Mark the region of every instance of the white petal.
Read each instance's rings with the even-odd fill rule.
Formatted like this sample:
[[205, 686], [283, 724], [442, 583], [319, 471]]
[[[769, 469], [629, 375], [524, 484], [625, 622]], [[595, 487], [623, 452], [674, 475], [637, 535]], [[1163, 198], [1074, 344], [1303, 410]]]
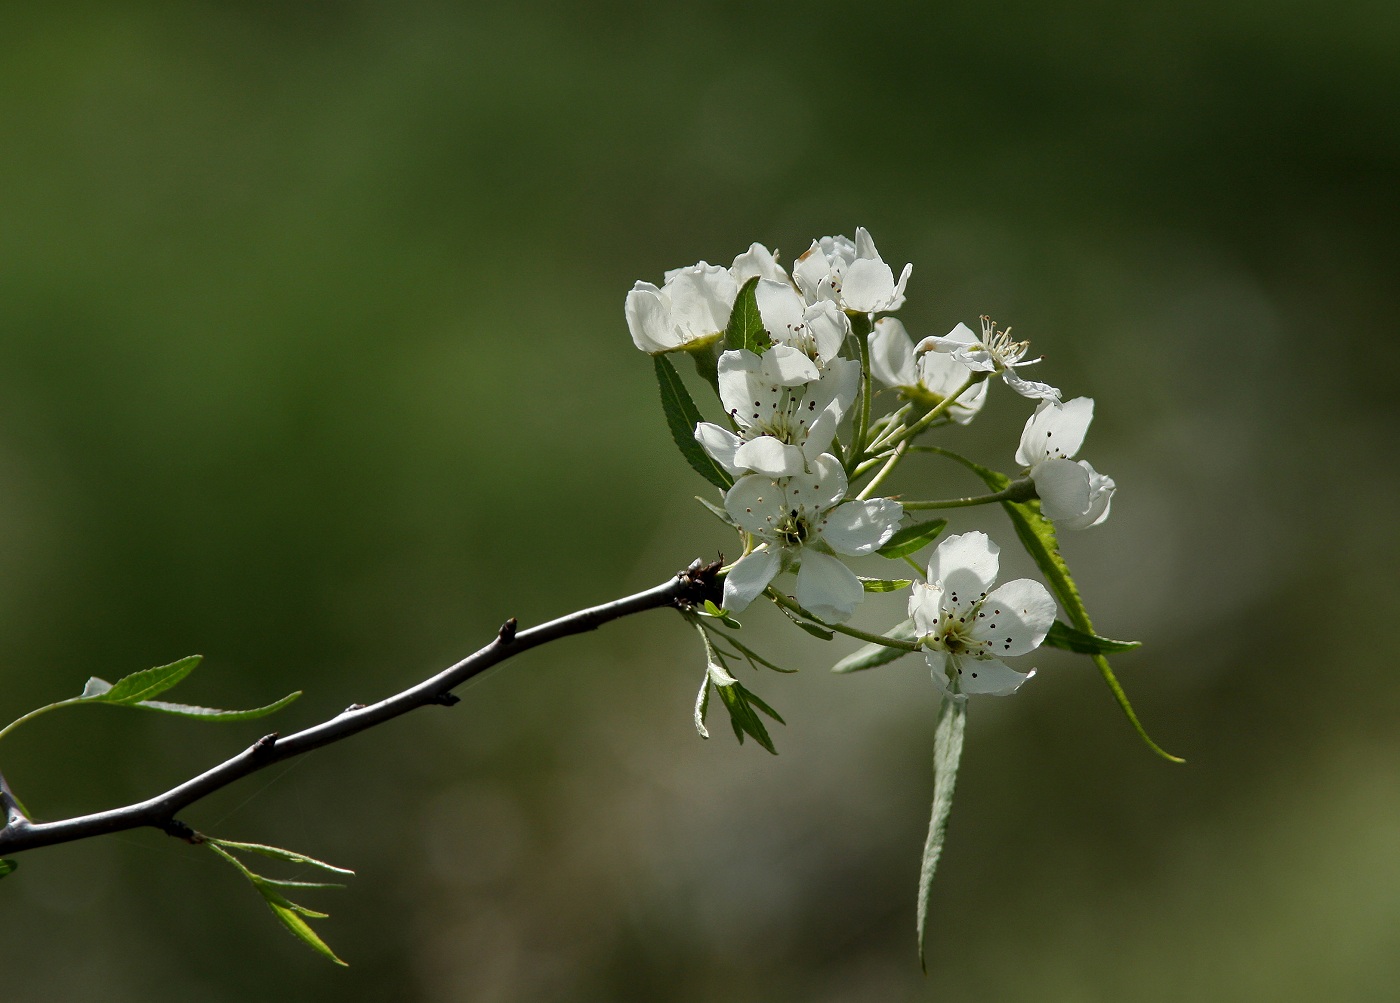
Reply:
[[828, 362], [818, 381], [809, 387], [803, 402], [803, 408], [812, 413], [819, 412], [835, 401], [841, 416], [854, 404], [859, 388], [860, 365], [856, 360], [836, 358]]
[[1080, 397], [1062, 404], [1052, 399], [1043, 400], [1026, 424], [1016, 456], [1017, 462], [1029, 468], [1044, 459], [1053, 457], [1064, 458], [1073, 457], [1081, 446], [1093, 416], [1094, 402], [1092, 398]]
[[803, 313], [807, 306], [802, 296], [787, 282], [761, 279], [755, 290], [755, 296], [764, 327], [775, 343], [792, 344], [803, 323]]
[[977, 640], [985, 644], [988, 654], [997, 657], [1010, 657], [1025, 654], [1039, 646], [1055, 620], [1056, 604], [1045, 587], [1039, 582], [1028, 579], [1018, 579], [1001, 585], [990, 593], [978, 611], [970, 633]]
[[725, 497], [725, 509], [745, 531], [767, 539], [772, 539], [772, 526], [784, 513], [786, 500], [783, 488], [769, 477], [758, 474], [751, 474], [741, 478], [730, 488]]
[[895, 286], [894, 276], [890, 267], [881, 260], [861, 257], [856, 259], [847, 269], [842, 282], [841, 295], [847, 309], [865, 313], [872, 313], [889, 309]]
[[1034, 674], [1034, 669], [1027, 673], [1020, 673], [996, 659], [960, 658], [958, 669], [958, 686], [962, 693], [969, 695], [989, 695], [1002, 696], [1012, 694], [1028, 679]]
[[[915, 363], [913, 343], [901, 321], [895, 318], [885, 317], [877, 321], [868, 339], [871, 370], [875, 377], [887, 386], [914, 386], [920, 382], [919, 373]], [[940, 354], [925, 357], [943, 359], [947, 357]]]
[[912, 263], [906, 263], [896, 284], [890, 301], [886, 309], [891, 311], [901, 309], [905, 301], [905, 290], [912, 271]]
[[926, 582], [915, 581], [912, 586], [908, 606], [909, 617], [914, 621], [916, 636], [923, 637], [933, 633], [938, 625], [942, 612], [943, 595], [941, 589]]
[[965, 702], [966, 698], [963, 694], [954, 691], [951, 687], [948, 679], [949, 657], [945, 651], [937, 649], [930, 649], [926, 651], [926, 660], [930, 667], [932, 679], [944, 697]]
[[671, 329], [669, 321], [669, 306], [658, 288], [650, 283], [638, 281], [627, 295], [625, 303], [625, 315], [634, 344], [641, 350], [653, 354], [677, 347], [680, 342]]
[[854, 250], [856, 257], [869, 259], [880, 260], [880, 256], [871, 236], [865, 227], [857, 227], [854, 243]]
[[1087, 473], [1089, 480], [1090, 495], [1087, 512], [1080, 516], [1062, 520], [1057, 523], [1057, 528], [1074, 529], [1085, 529], [1099, 524], [1106, 520], [1109, 514], [1112, 497], [1117, 487], [1112, 479], [1095, 471], [1089, 463], [1081, 460], [1079, 464]]
[[813, 461], [829, 449], [838, 427], [842, 412], [837, 403], [831, 403], [825, 410], [821, 411], [816, 420], [806, 425], [807, 431], [802, 447], [802, 453], [809, 463]]
[[850, 320], [837, 306], [833, 301], [823, 301], [806, 308], [803, 315], [803, 321], [819, 358], [828, 362], [836, 358], [850, 332]]
[[737, 449], [733, 459], [738, 467], [774, 478], [785, 477], [804, 472], [806, 466], [804, 453], [799, 447], [784, 443], [772, 436], [764, 435], [746, 442]]
[[793, 278], [807, 300], [811, 303], [826, 297], [830, 290], [831, 267], [826, 255], [817, 241], [813, 241], [811, 247], [794, 263], [792, 271]]
[[787, 409], [795, 392], [789, 388], [817, 379], [819, 374], [814, 364], [803, 354], [785, 346], [776, 346], [760, 357], [746, 350], [725, 351], [718, 360], [717, 379], [720, 398], [728, 413], [744, 428], [770, 427], [776, 413]]
[[786, 272], [777, 262], [775, 254], [769, 252], [765, 245], [754, 242], [748, 250], [734, 259], [730, 272], [740, 286], [754, 276], [786, 282], [787, 278]]
[[824, 621], [835, 623], [843, 622], [850, 617], [864, 597], [864, 589], [858, 578], [838, 558], [804, 547], [801, 556], [801, 564], [797, 576], [796, 599], [800, 605]]
[[1041, 500], [1041, 510], [1045, 517], [1055, 521], [1078, 518], [1089, 510], [1090, 500], [1089, 475], [1077, 462], [1064, 459], [1048, 459], [1039, 463], [1031, 469], [1031, 476]]
[[779, 506], [779, 512], [795, 509], [814, 515], [832, 507], [845, 498], [848, 482], [840, 463], [830, 454], [823, 454], [811, 462], [811, 472], [791, 476], [782, 490], [782, 501]]
[[753, 551], [741, 558], [725, 576], [724, 585], [723, 606], [728, 612], [740, 613], [762, 593], [777, 574], [781, 565], [780, 554], [771, 550]]
[[995, 581], [999, 562], [999, 547], [983, 533], [974, 531], [946, 538], [935, 551], [928, 567], [928, 581], [941, 587], [946, 596], [943, 604], [949, 608], [965, 609], [972, 603], [981, 599]]
[[[1013, 390], [1022, 396], [1033, 399], [1040, 399], [1059, 400], [1061, 395], [1058, 389], [1048, 384], [1026, 380], [1019, 376], [1013, 368], [1007, 367], [1002, 374], [1003, 381]], [[995, 366], [988, 366], [989, 370]]]
[[666, 288], [670, 303], [671, 323], [683, 342], [719, 333], [725, 329], [738, 292], [738, 285], [728, 270], [720, 266], [710, 266], [702, 262], [690, 268], [668, 272]]
[[892, 536], [902, 517], [902, 505], [886, 497], [864, 501], [854, 500], [839, 505], [826, 514], [820, 526], [820, 535], [836, 552], [856, 556], [863, 556], [874, 552]]
[[820, 373], [814, 363], [804, 352], [786, 345], [776, 344], [763, 354], [761, 374], [765, 377], [784, 386], [795, 386], [818, 379]]
[[730, 431], [713, 423], [703, 422], [697, 424], [694, 435], [696, 439], [711, 457], [719, 463], [732, 475], [737, 475], [746, 469], [736, 464], [734, 455], [742, 443], [741, 439]]

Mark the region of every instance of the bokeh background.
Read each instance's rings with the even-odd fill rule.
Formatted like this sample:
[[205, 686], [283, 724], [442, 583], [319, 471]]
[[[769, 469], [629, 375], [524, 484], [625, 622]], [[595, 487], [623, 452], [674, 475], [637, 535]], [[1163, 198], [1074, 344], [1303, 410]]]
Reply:
[[[455, 710], [429, 710], [230, 788], [184, 816], [207, 832], [286, 845], [359, 870], [350, 890], [313, 898], [334, 915], [318, 927], [353, 967], [333, 969], [280, 930], [253, 893], [211, 856], [146, 832], [29, 853], [0, 889], [4, 1000], [1109, 1000], [1394, 1000], [1400, 993], [1400, 754], [1395, 531], [1400, 9], [1389, 3], [1008, 2], [894, 5], [52, 4], [6, 14], [0, 82], [0, 717], [77, 692], [83, 683], [203, 652], [207, 663], [175, 696], [240, 707], [307, 690], [275, 726], [288, 730], [401, 687], [474, 649], [509, 615], [527, 624], [648, 586], [731, 540], [690, 498], [703, 487], [668, 442], [648, 361], [630, 346], [621, 309], [631, 282], [701, 258], [724, 263], [757, 239], [793, 258], [815, 236], [869, 226], [887, 260], [916, 264], [903, 319], [919, 335], [991, 312], [1049, 356], [1037, 375], [1099, 402], [1085, 455], [1121, 485], [1109, 523], [1063, 542], [1101, 630], [1148, 643], [1115, 663], [1152, 734], [1190, 765], [1166, 765], [1135, 740], [1088, 662], [1052, 651], [1016, 699], [975, 704], [946, 856], [935, 887], [928, 976], [914, 959], [914, 894], [929, 797], [935, 692], [916, 659], [853, 678], [824, 671], [852, 645], [824, 645], [755, 610], [747, 639], [804, 672], [749, 680], [786, 718], [776, 759], [720, 729], [701, 743], [689, 723], [702, 655], [678, 617], [657, 612], [531, 653], [469, 688]], [[80, 707], [7, 738], [0, 763], [36, 813], [52, 818], [145, 797], [230, 754], [266, 729]], [[1006, 469], [1030, 405], [998, 388], [984, 418], [946, 441]], [[924, 496], [976, 490], [954, 469], [931, 466], [902, 485]], [[898, 620], [901, 599], [871, 599], [861, 623]], [[994, 509], [956, 521], [1013, 542]]]

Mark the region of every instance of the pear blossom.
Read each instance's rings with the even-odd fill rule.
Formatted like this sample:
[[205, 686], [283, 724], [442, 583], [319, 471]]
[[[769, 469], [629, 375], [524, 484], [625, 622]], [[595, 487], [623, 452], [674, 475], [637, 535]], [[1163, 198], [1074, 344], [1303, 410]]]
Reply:
[[638, 281], [625, 299], [625, 315], [634, 344], [641, 350], [653, 354], [679, 350], [698, 349], [717, 341], [725, 329], [740, 287], [729, 269], [701, 261], [695, 265], [665, 272], [664, 285], [659, 288], [650, 282]]
[[974, 372], [986, 372], [1000, 376], [1010, 388], [1023, 396], [1034, 399], [1060, 399], [1060, 391], [1048, 384], [1025, 380], [1014, 370], [1017, 365], [1031, 365], [1042, 359], [1024, 359], [1029, 346], [1029, 341], [1014, 342], [1010, 337], [1010, 327], [998, 332], [991, 318], [982, 316], [982, 335], [980, 339], [965, 325], [960, 322], [947, 336], [931, 336], [924, 339], [914, 348], [916, 353], [931, 351], [945, 352]]
[[758, 276], [764, 279], [785, 283], [789, 280], [786, 271], [778, 264], [776, 252], [771, 252], [762, 244], [756, 242], [751, 244], [748, 250], [735, 258], [729, 272], [741, 288], [751, 277]]
[[1025, 425], [1016, 455], [1016, 462], [1027, 468], [1041, 501], [1041, 512], [1060, 528], [1081, 529], [1100, 524], [1108, 517], [1111, 499], [1116, 487], [1112, 479], [1099, 473], [1086, 461], [1073, 462], [1072, 457], [1079, 450], [1093, 416], [1094, 402], [1092, 398], [1080, 397], [1066, 402], [1044, 400]]
[[763, 542], [763, 546], [743, 556], [728, 572], [724, 586], [724, 608], [738, 613], [747, 607], [783, 568], [798, 564], [796, 598], [800, 605], [828, 623], [848, 620], [865, 594], [861, 582], [833, 552], [860, 557], [874, 552], [890, 538], [902, 518], [902, 506], [889, 498], [843, 501], [849, 484], [837, 458], [825, 453], [812, 462], [812, 472], [777, 480], [755, 473], [742, 478], [726, 493], [725, 508], [741, 528]]
[[773, 478], [801, 474], [830, 447], [841, 418], [855, 400], [860, 374], [859, 362], [833, 357], [822, 370], [802, 350], [778, 343], [760, 356], [746, 350], [728, 350], [721, 355], [717, 367], [718, 392], [728, 414], [739, 428], [738, 434], [712, 422], [697, 423], [694, 437], [712, 457], [734, 476], [751, 471]]
[[[902, 397], [926, 408], [936, 407], [965, 384], [973, 371], [948, 353], [927, 350], [918, 353], [902, 322], [886, 316], [877, 321], [868, 339], [871, 371], [883, 384], [898, 389]], [[958, 424], [967, 424], [978, 414], [987, 399], [987, 384], [983, 380], [960, 395], [949, 407], [947, 413]]]
[[1020, 673], [999, 659], [1026, 654], [1040, 645], [1055, 619], [1056, 604], [1042, 583], [1022, 578], [992, 589], [998, 570], [999, 547], [980, 531], [947, 537], [936, 550], [928, 567], [928, 581], [914, 583], [908, 609], [936, 684], [944, 694], [960, 700], [972, 694], [1009, 695], [1035, 672]]
[[844, 310], [866, 314], [897, 310], [903, 305], [905, 287], [912, 270], [912, 264], [905, 265], [897, 282], [890, 266], [881, 258], [868, 231], [860, 226], [853, 241], [843, 236], [820, 238], [793, 264], [793, 278], [809, 304], [830, 299]]
[[809, 305], [789, 282], [761, 279], [755, 289], [756, 300], [765, 330], [776, 343], [790, 345], [804, 352], [821, 366], [837, 356], [851, 330], [849, 318], [833, 301], [823, 300]]

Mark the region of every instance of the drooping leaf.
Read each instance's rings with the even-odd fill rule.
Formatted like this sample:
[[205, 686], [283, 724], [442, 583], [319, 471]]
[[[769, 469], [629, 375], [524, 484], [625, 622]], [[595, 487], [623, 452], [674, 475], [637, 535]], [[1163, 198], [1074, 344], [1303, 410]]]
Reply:
[[708, 672], [702, 679], [701, 687], [698, 693], [694, 711], [694, 723], [698, 734], [704, 739], [708, 739], [710, 735], [705, 725], [705, 719], [708, 712], [711, 681]]
[[300, 697], [303, 691], [296, 691], [272, 703], [261, 707], [241, 710], [227, 710], [159, 701], [143, 700], [131, 706], [182, 716], [192, 717], [207, 721], [226, 722], [252, 720], [270, 715], [286, 707]]
[[752, 737], [771, 754], [778, 754], [765, 725], [754, 710], [755, 705], [781, 724], [781, 720], [771, 708], [737, 682], [731, 686], [715, 686], [729, 715], [737, 739], [742, 745], [745, 733]]
[[[890, 663], [903, 656], [912, 653], [905, 649], [872, 643], [866, 644], [833, 665], [831, 672], [842, 674], [851, 673]], [[887, 632], [885, 636], [894, 640], [911, 641], [915, 639], [916, 632], [912, 619], [906, 619]]]
[[940, 535], [947, 525], [947, 519], [937, 519], [901, 528], [876, 552], [887, 558], [898, 559], [914, 553], [925, 547]]
[[738, 524], [723, 507], [719, 506], [700, 496], [694, 496], [697, 501], [715, 516], [728, 525], [732, 527], [738, 528]]
[[18, 863], [11, 859], [0, 859], [0, 879], [10, 874], [18, 867]]
[[1050, 629], [1043, 643], [1049, 646], [1084, 654], [1101, 654], [1133, 650], [1141, 646], [1141, 642], [1113, 640], [1081, 631], [1056, 620]]
[[683, 456], [693, 469], [711, 483], [724, 491], [733, 485], [733, 478], [703, 448], [695, 438], [695, 427], [703, 419], [675, 368], [665, 356], [657, 354], [653, 358], [664, 414], [674, 441]]
[[118, 705], [132, 705], [149, 699], [175, 686], [195, 669], [203, 659], [201, 655], [192, 655], [169, 664], [133, 673], [121, 678], [114, 684], [109, 684], [96, 677], [90, 678], [82, 694], [82, 700]]
[[864, 591], [868, 593], [881, 593], [897, 591], [912, 585], [912, 580], [902, 579], [872, 579], [858, 576]]
[[733, 350], [744, 349], [760, 355], [772, 345], [772, 341], [764, 327], [756, 299], [756, 287], [760, 277], [754, 276], [747, 281], [741, 289], [731, 312], [724, 338], [726, 348]]
[[725, 641], [739, 650], [747, 659], [775, 671], [786, 674], [795, 673], [799, 670], [781, 667], [767, 659], [731, 636], [724, 636]]
[[930, 823], [921, 863], [917, 913], [917, 930], [920, 964], [926, 969], [924, 945], [931, 885], [943, 847], [964, 738], [966, 711], [966, 701], [945, 697], [941, 706], [936, 730], [933, 761], [934, 787]]

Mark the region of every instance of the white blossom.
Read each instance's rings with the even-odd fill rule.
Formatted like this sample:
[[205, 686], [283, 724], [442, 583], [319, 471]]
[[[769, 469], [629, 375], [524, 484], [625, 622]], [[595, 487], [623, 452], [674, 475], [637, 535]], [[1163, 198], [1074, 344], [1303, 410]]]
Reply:
[[930, 559], [927, 582], [914, 583], [908, 609], [937, 686], [956, 700], [974, 694], [1009, 695], [1035, 672], [1021, 673], [1002, 662], [1001, 658], [1026, 654], [1039, 646], [1055, 619], [1056, 605], [1043, 584], [1022, 578], [991, 589], [997, 577], [999, 548], [981, 531], [947, 537]]
[[724, 608], [738, 613], [747, 607], [784, 567], [798, 564], [796, 599], [800, 605], [828, 623], [848, 620], [865, 594], [861, 582], [833, 552], [857, 557], [873, 553], [892, 536], [903, 514], [899, 503], [887, 498], [843, 501], [849, 484], [838, 460], [825, 453], [812, 462], [812, 472], [777, 480], [755, 473], [742, 478], [726, 493], [725, 508], [741, 528], [763, 542], [763, 546], [742, 557], [727, 573], [724, 586]]
[[1050, 385], [1026, 380], [1017, 374], [1015, 367], [1034, 364], [1042, 359], [1024, 359], [1029, 347], [1029, 341], [1015, 342], [1010, 337], [1010, 327], [998, 332], [991, 318], [982, 316], [982, 335], [980, 339], [965, 325], [960, 323], [945, 337], [931, 336], [922, 340], [915, 348], [916, 353], [930, 351], [946, 352], [971, 370], [999, 375], [1010, 388], [1023, 396], [1034, 399], [1060, 399], [1060, 391]]
[[751, 278], [755, 276], [774, 281], [786, 283], [788, 279], [786, 271], [778, 264], [776, 252], [769, 252], [765, 245], [754, 242], [748, 250], [735, 258], [730, 270], [737, 284], [741, 287]]
[[650, 282], [638, 281], [626, 297], [625, 314], [633, 341], [639, 349], [651, 354], [703, 347], [717, 340], [726, 328], [738, 293], [738, 285], [730, 270], [701, 261], [695, 265], [666, 272], [664, 284], [660, 289]]
[[843, 310], [866, 314], [897, 310], [903, 305], [905, 287], [912, 270], [912, 264], [906, 264], [897, 282], [890, 266], [881, 258], [868, 231], [859, 227], [854, 242], [844, 236], [824, 237], [814, 243], [793, 265], [793, 279], [808, 302], [835, 301]]
[[1015, 461], [1028, 469], [1041, 501], [1041, 512], [1060, 528], [1081, 529], [1100, 524], [1108, 517], [1111, 499], [1116, 487], [1112, 479], [1099, 473], [1086, 461], [1071, 460], [1082, 444], [1093, 416], [1094, 402], [1092, 398], [1081, 397], [1065, 402], [1044, 400], [1024, 426]]
[[[973, 371], [949, 353], [927, 350], [916, 352], [914, 344], [901, 321], [886, 316], [877, 321], [868, 339], [871, 371], [883, 384], [898, 389], [902, 397], [931, 410], [966, 383]], [[978, 414], [987, 397], [987, 381], [982, 381], [960, 395], [945, 412], [958, 424], [967, 424]]]
[[719, 398], [739, 430], [738, 434], [712, 422], [699, 422], [694, 436], [706, 451], [734, 476], [751, 470], [775, 478], [803, 473], [830, 446], [842, 416], [855, 400], [861, 366], [852, 360], [833, 358], [822, 369], [803, 352], [793, 346], [778, 344], [759, 356], [746, 350], [728, 350], [721, 355], [717, 367]]
[[808, 304], [789, 282], [760, 279], [755, 291], [756, 301], [765, 329], [775, 343], [789, 345], [802, 351], [820, 365], [836, 358], [851, 330], [849, 319], [834, 301], [826, 300]]

